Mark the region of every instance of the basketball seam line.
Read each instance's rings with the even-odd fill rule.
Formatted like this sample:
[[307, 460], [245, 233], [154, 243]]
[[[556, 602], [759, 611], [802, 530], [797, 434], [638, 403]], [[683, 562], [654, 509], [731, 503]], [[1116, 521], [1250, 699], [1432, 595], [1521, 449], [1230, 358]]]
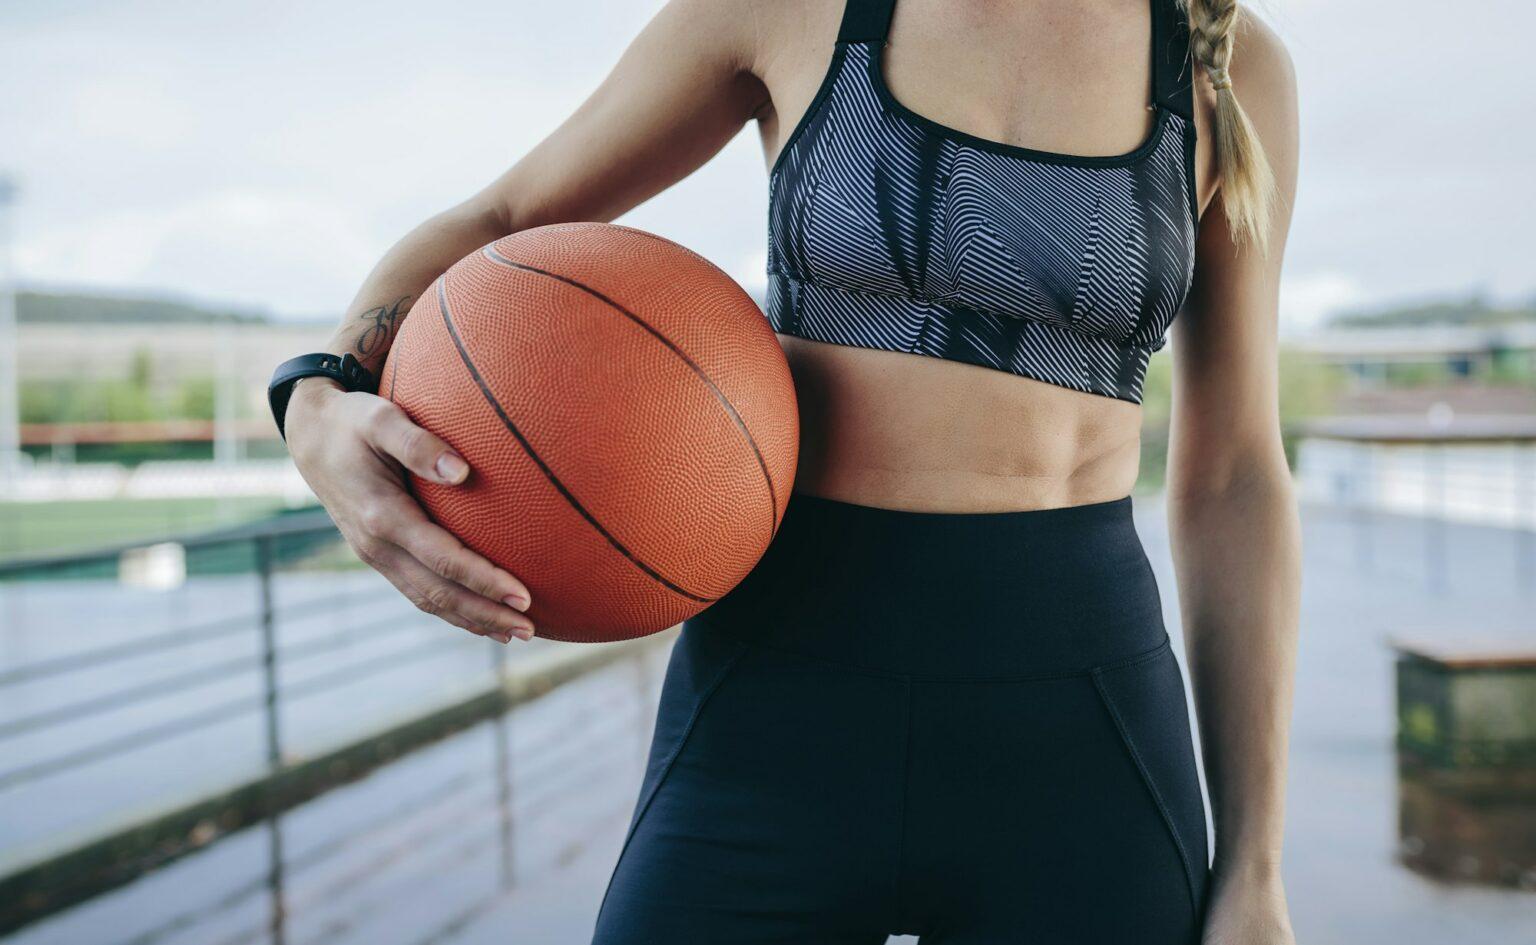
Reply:
[[446, 292], [446, 275], [439, 279], [437, 286], [440, 306], [446, 327], [463, 362], [487, 401], [510, 432], [551, 483], [574, 509], [613, 547], [649, 576], [676, 593], [696, 602], [708, 604], [718, 599], [694, 594], [668, 579], [638, 557], [613, 535], [587, 510], [534, 449], [503, 408], [474, 364], [453, 321]]
[[776, 534], [779, 523], [776, 490], [764, 457], [753, 436], [738, 411], [701, 366], [671, 340], [642, 318], [599, 291], [578, 281], [562, 275], [512, 260], [500, 254], [492, 245], [483, 248], [482, 253], [491, 261], [512, 268], [552, 278], [587, 293], [625, 316], [666, 346], [700, 378], [723, 407], [738, 428], [754, 454], [767, 487], [770, 499], [770, 540]]

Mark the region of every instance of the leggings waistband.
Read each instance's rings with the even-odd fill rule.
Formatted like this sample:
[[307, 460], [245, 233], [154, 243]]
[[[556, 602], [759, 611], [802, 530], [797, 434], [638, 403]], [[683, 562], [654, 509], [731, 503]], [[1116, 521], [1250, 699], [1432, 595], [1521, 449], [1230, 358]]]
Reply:
[[778, 534], [760, 563], [737, 588], [688, 623], [688, 627], [869, 671], [927, 677], [996, 678], [1071, 674], [1130, 659], [1158, 648], [1167, 641], [1155, 578], [1134, 527], [1131, 499], [1056, 509], [993, 513], [934, 513], [882, 509], [797, 493], [792, 498]]

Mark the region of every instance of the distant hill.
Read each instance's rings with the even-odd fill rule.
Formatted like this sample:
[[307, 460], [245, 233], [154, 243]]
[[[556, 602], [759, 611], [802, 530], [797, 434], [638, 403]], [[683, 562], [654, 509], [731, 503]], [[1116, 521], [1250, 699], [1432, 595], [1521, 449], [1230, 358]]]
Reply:
[[1493, 304], [1479, 296], [1456, 300], [1441, 300], [1367, 311], [1349, 312], [1336, 316], [1329, 321], [1330, 326], [1354, 328], [1406, 328], [1432, 326], [1457, 326], [1484, 327], [1536, 322], [1536, 300], [1509, 306]]
[[257, 312], [206, 308], [190, 303], [160, 298], [136, 298], [86, 294], [22, 291], [17, 294], [17, 316], [20, 323], [87, 324], [175, 323], [180, 324], [261, 324], [269, 321], [266, 315]]

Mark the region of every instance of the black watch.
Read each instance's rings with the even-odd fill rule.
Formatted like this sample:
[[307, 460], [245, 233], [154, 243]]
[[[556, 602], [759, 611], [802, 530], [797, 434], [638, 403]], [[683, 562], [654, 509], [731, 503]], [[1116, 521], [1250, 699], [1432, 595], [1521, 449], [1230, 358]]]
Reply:
[[351, 354], [313, 353], [292, 358], [280, 364], [274, 372], [268, 386], [269, 404], [280, 435], [285, 438], [285, 415], [294, 384], [299, 380], [308, 377], [322, 376], [338, 381], [347, 391], [359, 391], [372, 394], [377, 392], [378, 380]]

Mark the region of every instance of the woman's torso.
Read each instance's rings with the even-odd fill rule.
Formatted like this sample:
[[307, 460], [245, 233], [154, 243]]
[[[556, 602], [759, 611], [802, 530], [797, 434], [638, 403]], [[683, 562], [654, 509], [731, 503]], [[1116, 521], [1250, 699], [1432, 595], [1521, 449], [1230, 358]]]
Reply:
[[[844, 501], [889, 508], [960, 512], [1050, 508], [1106, 501], [1128, 494], [1137, 476], [1140, 432], [1139, 376], [1116, 387], [1083, 383], [1093, 393], [1011, 371], [981, 365], [994, 354], [984, 353], [970, 362], [798, 337], [780, 334], [796, 380], [802, 419], [802, 454], [795, 489]], [[955, 131], [948, 148], [970, 137], [1004, 145], [996, 160], [1008, 162], [1010, 147], [1067, 156], [1145, 155], [1165, 131], [1166, 116], [1147, 106], [1152, 100], [1151, 6], [1161, 0], [969, 0], [899, 0], [869, 91], [890, 93], [882, 108], [897, 108], [913, 123], [897, 126], [905, 134], [919, 133], [923, 121]], [[774, 108], [760, 117], [764, 148], [779, 170], [790, 135], [805, 136], [803, 116], [841, 106], [821, 95], [844, 11], [841, 0], [807, 4], [795, 30], [765, 34], [761, 74]], [[1195, 207], [1209, 200], [1208, 147], [1197, 142], [1189, 183]], [[1192, 253], [1193, 226], [1170, 207], [1157, 211], [1188, 231], [1175, 241], [1180, 251]], [[1163, 304], [1175, 305], [1187, 283], [1174, 259]], [[1015, 203], [1001, 188], [978, 196], [1005, 216]], [[804, 199], [775, 180], [775, 204]], [[774, 259], [783, 246], [770, 246], [770, 266], [805, 274]], [[1116, 373], [1127, 359], [1117, 353], [1110, 363]]]

